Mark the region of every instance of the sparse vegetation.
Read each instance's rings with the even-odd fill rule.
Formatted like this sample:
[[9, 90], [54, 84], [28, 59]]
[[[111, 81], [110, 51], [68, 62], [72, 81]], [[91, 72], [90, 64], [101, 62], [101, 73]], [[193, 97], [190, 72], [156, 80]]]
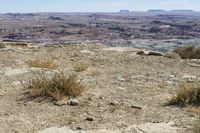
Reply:
[[90, 72], [91, 77], [92, 76], [98, 76], [102, 73], [98, 70], [96, 69], [92, 70]]
[[174, 52], [175, 53], [179, 54], [182, 59], [200, 59], [200, 48], [193, 45], [189, 45], [189, 46], [180, 47], [175, 49]]
[[200, 107], [192, 107], [188, 109], [188, 111], [193, 113], [200, 114]]
[[76, 72], [79, 72], [87, 70], [89, 66], [87, 63], [76, 63], [78, 64], [74, 64], [73, 67]]
[[45, 68], [51, 69], [55, 69], [58, 68], [58, 65], [53, 62], [55, 61], [48, 59], [50, 60], [31, 60], [27, 62], [30, 67]]
[[164, 56], [168, 58], [175, 59], [181, 59], [180, 55], [177, 53], [173, 52], [169, 51], [171, 52], [166, 52]]
[[62, 72], [54, 74], [50, 79], [48, 76], [46, 76], [36, 77], [36, 78], [29, 80], [26, 85], [24, 85], [26, 89], [28, 89], [32, 97], [51, 97], [55, 100], [60, 100], [68, 96], [76, 97], [80, 95], [87, 87], [80, 82], [82, 81], [78, 81], [76, 75], [69, 75], [69, 77], [65, 76], [63, 72]]
[[5, 48], [6, 48], [6, 45], [5, 44], [1, 44], [0, 42], [0, 49]]
[[27, 48], [28, 46], [28, 44], [24, 43], [9, 43], [11, 44], [6, 44], [12, 47], [23, 48]]
[[167, 105], [175, 105], [183, 107], [188, 106], [200, 106], [200, 84], [190, 83], [186, 83], [182, 85], [181, 85], [179, 89], [177, 90], [176, 95], [169, 100]]

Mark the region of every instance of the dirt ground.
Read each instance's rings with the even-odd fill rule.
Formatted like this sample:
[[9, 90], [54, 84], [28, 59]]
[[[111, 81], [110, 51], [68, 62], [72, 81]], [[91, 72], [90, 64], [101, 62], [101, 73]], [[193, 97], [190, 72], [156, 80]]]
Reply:
[[[95, 130], [106, 129], [110, 131], [120, 130], [120, 132], [124, 132], [130, 127], [147, 123], [165, 123], [174, 122], [173, 126], [181, 129], [176, 132], [182, 131], [189, 127], [196, 120], [200, 114], [189, 111], [191, 108], [184, 108], [164, 106], [168, 99], [175, 94], [175, 91], [179, 85], [185, 82], [200, 82], [200, 67], [188, 65], [198, 61], [194, 60], [168, 59], [162, 56], [151, 56], [135, 55], [138, 49], [128, 48], [124, 49], [116, 48], [106, 48], [102, 45], [87, 45], [73, 45], [54, 47], [22, 48], [13, 47], [11, 48], [0, 49], [0, 125], [0, 133], [32, 133], [40, 131], [50, 127], [67, 127], [74, 130]], [[21, 83], [25, 82], [37, 75], [46, 74], [62, 70], [67, 74], [75, 73], [89, 89], [76, 99], [80, 103], [76, 106], [72, 106], [68, 105], [58, 106], [48, 99], [44, 100], [40, 98], [34, 99], [28, 99], [26, 91]], [[47, 59], [54, 60], [59, 67], [55, 70], [44, 69], [40, 68], [32, 68], [28, 66], [27, 61], [36, 59]], [[73, 65], [78, 62], [86, 62], [89, 66], [88, 70], [81, 72], [74, 72]], [[93, 74], [94, 70], [100, 72], [98, 75]], [[94, 119], [90, 121], [86, 120], [88, 117]], [[136, 131], [126, 131], [129, 132], [138, 132]]]

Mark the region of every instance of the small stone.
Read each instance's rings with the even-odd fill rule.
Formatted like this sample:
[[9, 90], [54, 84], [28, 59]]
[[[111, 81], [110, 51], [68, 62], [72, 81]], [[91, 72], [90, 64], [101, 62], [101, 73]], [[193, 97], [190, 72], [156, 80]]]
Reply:
[[70, 58], [70, 61], [74, 61], [74, 59], [72, 58]]
[[75, 128], [78, 130], [82, 130], [82, 128], [78, 126], [78, 127]]
[[121, 78], [116, 78], [120, 81], [125, 81], [125, 79], [120, 77]]
[[160, 52], [156, 51], [141, 51], [137, 52], [137, 54], [142, 55], [148, 55], [159, 56], [163, 56], [164, 54]]
[[99, 99], [104, 99], [104, 97], [100, 96]]
[[138, 106], [133, 105], [130, 107], [132, 108], [141, 110], [143, 108]]
[[154, 51], [146, 51], [148, 52], [145, 51], [147, 54], [148, 55], [161, 56], [165, 55], [164, 54], [160, 52]]
[[170, 78], [175, 78], [175, 75], [170, 75]]
[[90, 97], [87, 99], [90, 101], [92, 101], [92, 98]]
[[126, 90], [126, 88], [120, 87], [117, 88], [121, 90]]
[[18, 68], [20, 69], [17, 68], [13, 69], [9, 67], [5, 69], [5, 71], [4, 75], [7, 76], [17, 75], [27, 73], [28, 71], [28, 69], [26, 68]]
[[95, 53], [91, 51], [87, 50], [81, 50], [83, 51], [79, 51], [84, 54], [89, 54], [94, 55]]
[[87, 117], [86, 120], [87, 121], [93, 121], [95, 119], [91, 117]]
[[19, 81], [15, 81], [12, 83], [12, 87], [13, 85], [14, 87], [20, 85], [22, 83]]
[[190, 82], [196, 81], [197, 77], [195, 76], [189, 75], [185, 75], [182, 77], [185, 81], [186, 80]]
[[112, 106], [117, 105], [119, 104], [119, 102], [115, 100], [116, 101], [112, 101], [110, 104], [110, 105], [114, 105]]
[[69, 105], [73, 106], [77, 106], [79, 103], [77, 99], [70, 99], [68, 102]]
[[60, 106], [67, 105], [68, 103], [68, 101], [65, 97], [65, 99], [55, 102], [55, 105]]
[[5, 92], [0, 90], [0, 96], [4, 96]]

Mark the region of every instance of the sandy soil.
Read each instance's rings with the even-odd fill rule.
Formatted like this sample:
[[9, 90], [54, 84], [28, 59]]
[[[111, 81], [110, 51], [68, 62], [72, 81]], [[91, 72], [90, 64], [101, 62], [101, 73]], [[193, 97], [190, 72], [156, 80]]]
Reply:
[[[66, 127], [75, 130], [104, 130], [124, 132], [138, 132], [131, 130], [127, 131], [128, 128], [147, 123], [165, 123], [174, 122], [173, 126], [177, 128], [185, 129], [198, 118], [199, 115], [189, 111], [189, 108], [168, 107], [164, 106], [168, 99], [173, 95], [179, 84], [189, 81], [192, 82], [199, 82], [200, 78], [200, 67], [193, 67], [188, 63], [193, 63], [193, 60], [180, 60], [170, 59], [160, 56], [148, 56], [136, 55], [136, 49], [129, 49], [125, 48], [125, 51], [111, 48], [110, 50], [102, 45], [78, 45], [74, 46], [70, 45], [69, 46], [59, 47], [26, 48], [22, 49], [13, 47], [0, 50], [0, 126], [0, 133], [31, 133], [40, 131], [50, 127]], [[25, 82], [37, 75], [51, 73], [62, 69], [66, 74], [75, 73], [90, 88], [77, 98], [79, 102], [78, 106], [72, 106], [68, 105], [60, 106], [56, 106], [51, 100], [32, 99], [34, 100], [27, 99], [26, 91], [20, 82]], [[35, 68], [31, 68], [27, 65], [27, 61], [36, 59], [53, 59], [59, 66], [58, 70], [52, 70]], [[74, 72], [72, 65], [78, 62], [87, 62], [90, 67], [85, 72]], [[91, 75], [94, 70], [100, 71], [101, 75]], [[94, 121], [87, 121], [86, 117], [92, 117]], [[135, 108], [134, 105], [141, 108]]]

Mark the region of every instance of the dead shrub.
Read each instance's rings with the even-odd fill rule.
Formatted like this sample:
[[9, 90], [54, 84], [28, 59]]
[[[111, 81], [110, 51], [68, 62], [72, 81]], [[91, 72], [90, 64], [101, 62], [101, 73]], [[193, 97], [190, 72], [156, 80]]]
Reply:
[[97, 70], [92, 70], [94, 71], [90, 71], [91, 76], [98, 76], [102, 73], [101, 72]]
[[0, 49], [6, 48], [6, 45], [1, 43], [0, 44]]
[[164, 55], [165, 57], [173, 59], [181, 59], [180, 55], [176, 53], [169, 51], [171, 52], [166, 52]]
[[36, 98], [39, 97], [51, 97], [55, 100], [61, 100], [66, 97], [69, 96], [76, 97], [80, 95], [87, 87], [80, 82], [82, 81], [78, 81], [76, 75], [73, 75], [65, 76], [63, 72], [62, 72], [54, 74], [50, 79], [48, 76], [41, 76], [30, 80], [24, 85], [26, 89], [28, 89], [31, 96]]
[[197, 113], [195, 114], [200, 114], [200, 107], [190, 107], [188, 110], [188, 112]]
[[174, 52], [175, 53], [179, 54], [182, 59], [200, 59], [200, 48], [193, 45], [187, 45], [189, 46], [180, 47], [175, 49]]
[[51, 69], [55, 69], [58, 68], [58, 65], [53, 62], [55, 61], [48, 59], [50, 60], [40, 60], [36, 59], [38, 60], [32, 60], [27, 62], [30, 67], [45, 68]]
[[183, 107], [190, 106], [200, 106], [200, 84], [190, 83], [186, 83], [182, 85], [181, 85], [177, 91], [175, 96], [174, 96], [168, 101], [167, 105], [175, 105]]
[[76, 72], [79, 72], [87, 70], [89, 66], [87, 63], [76, 63], [78, 64], [74, 64], [73, 67]]

